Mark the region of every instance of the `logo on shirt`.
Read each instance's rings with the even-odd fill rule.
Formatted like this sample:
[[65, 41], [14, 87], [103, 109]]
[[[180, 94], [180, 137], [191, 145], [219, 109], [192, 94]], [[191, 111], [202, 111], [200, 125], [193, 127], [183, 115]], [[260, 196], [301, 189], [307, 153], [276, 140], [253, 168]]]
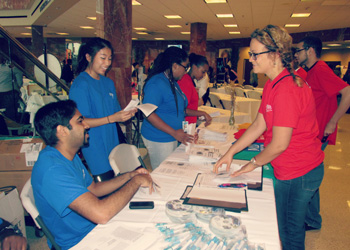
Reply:
[[109, 93], [109, 95], [113, 98], [114, 98], [114, 94], [113, 93]]
[[266, 112], [272, 112], [272, 106], [268, 104], [266, 106]]

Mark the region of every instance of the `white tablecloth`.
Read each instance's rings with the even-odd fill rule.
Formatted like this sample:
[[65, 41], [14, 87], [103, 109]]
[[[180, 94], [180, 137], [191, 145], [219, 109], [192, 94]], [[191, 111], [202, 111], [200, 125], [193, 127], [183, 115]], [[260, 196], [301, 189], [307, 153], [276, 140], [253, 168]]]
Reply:
[[[254, 99], [241, 97], [236, 97], [235, 101], [236, 105], [235, 111], [240, 112], [247, 113], [251, 115], [252, 122], [253, 121], [254, 121], [257, 115], [260, 106], [261, 100]], [[211, 93], [211, 95], [215, 95], [216, 96], [223, 102], [225, 109], [230, 110], [232, 105], [231, 99], [231, 95], [219, 93]]]
[[[147, 188], [141, 188], [135, 195], [132, 201], [154, 201], [155, 207], [150, 210], [130, 210], [127, 206], [109, 222], [104, 225], [97, 225], [82, 241], [72, 248], [73, 250], [100, 249], [106, 250], [111, 249], [151, 249], [153, 250], [164, 249], [168, 244], [164, 242], [164, 236], [155, 228], [155, 223], [171, 223], [165, 212], [165, 205], [168, 201], [180, 198], [184, 191], [187, 185], [192, 185], [198, 172], [206, 173], [211, 172], [213, 167], [211, 163], [190, 163], [185, 152], [185, 146], [181, 145], [151, 174], [154, 181], [161, 186], [161, 192], [149, 195]], [[281, 249], [278, 232], [273, 184], [272, 180], [263, 178], [263, 190], [259, 191], [247, 190], [247, 197], [249, 211], [240, 213], [227, 212], [225, 213], [240, 217], [242, 224], [246, 226], [248, 241], [256, 243], [263, 243], [268, 250]], [[230, 126], [222, 125], [222, 123], [214, 123], [209, 126], [215, 129], [221, 128], [221, 130], [225, 127], [230, 136], [226, 143], [218, 143], [217, 146], [224, 146], [219, 149], [227, 150], [233, 140], [233, 133], [237, 130], [228, 131]], [[207, 223], [197, 221], [196, 225], [201, 227], [208, 233], [212, 234]]]
[[[217, 117], [213, 117], [213, 122], [217, 122], [226, 123], [226, 125], [229, 121], [230, 115], [230, 110], [223, 109], [211, 107], [209, 106], [200, 106], [197, 110], [204, 111], [209, 114], [216, 113], [214, 112], [219, 112], [220, 114], [221, 115]], [[236, 124], [250, 123], [252, 122], [250, 114], [242, 112], [235, 111], [234, 115]]]

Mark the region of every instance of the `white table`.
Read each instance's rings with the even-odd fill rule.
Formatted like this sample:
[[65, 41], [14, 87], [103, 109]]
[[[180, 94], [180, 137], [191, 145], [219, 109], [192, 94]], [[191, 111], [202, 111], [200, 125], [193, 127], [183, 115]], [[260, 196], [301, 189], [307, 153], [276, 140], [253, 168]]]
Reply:
[[[252, 121], [254, 121], [257, 115], [260, 106], [261, 100], [254, 99], [241, 97], [236, 97], [235, 102], [236, 106], [235, 111], [240, 112], [247, 113], [251, 115], [251, 117]], [[227, 94], [217, 93], [213, 92], [215, 93], [210, 93], [210, 95], [214, 95], [216, 96], [223, 102], [225, 109], [230, 110], [232, 105], [231, 97], [232, 96]]]
[[[203, 111], [204, 111], [209, 114], [216, 113], [214, 112], [219, 112], [221, 116], [213, 117], [212, 122], [216, 122], [227, 123], [229, 122], [230, 114], [230, 110], [223, 109], [211, 107], [209, 106], [202, 106], [198, 107], [198, 110]], [[250, 114], [242, 112], [235, 111], [234, 115], [235, 121], [235, 123], [240, 124], [246, 123], [250, 123], [252, 122]]]
[[[208, 163], [189, 163], [185, 151], [185, 146], [181, 145], [151, 174], [154, 181], [161, 186], [161, 193], [149, 195], [147, 189], [141, 188], [134, 196], [133, 201], [146, 201], [153, 200], [155, 204], [155, 208], [150, 210], [130, 210], [127, 206], [108, 223], [104, 225], [97, 225], [82, 241], [72, 248], [73, 250], [100, 249], [106, 250], [111, 249], [164, 249], [168, 244], [164, 242], [164, 236], [155, 228], [155, 223], [171, 223], [165, 212], [165, 205], [168, 201], [180, 198], [187, 185], [192, 185], [198, 172], [212, 172], [212, 165]], [[264, 243], [266, 248], [270, 250], [276, 250], [281, 249], [278, 232], [273, 184], [272, 180], [263, 178], [263, 190], [259, 191], [247, 190], [247, 197], [249, 211], [240, 213], [226, 212], [228, 214], [240, 217], [242, 224], [246, 226], [247, 231], [248, 241], [256, 243]], [[196, 225], [201, 227], [208, 233], [212, 234], [207, 224], [197, 220]], [[233, 133], [237, 130], [231, 130], [229, 138], [225, 146], [225, 151], [231, 143], [233, 139]], [[212, 129], [221, 127], [223, 123], [212, 123]], [[175, 165], [172, 170], [165, 162], [167, 161]]]

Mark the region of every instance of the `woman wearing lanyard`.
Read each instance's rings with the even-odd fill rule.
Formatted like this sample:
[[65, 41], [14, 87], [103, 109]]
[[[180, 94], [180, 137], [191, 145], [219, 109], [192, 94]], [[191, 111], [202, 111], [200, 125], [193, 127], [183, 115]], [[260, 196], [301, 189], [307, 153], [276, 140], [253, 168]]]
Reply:
[[234, 143], [222, 158], [214, 165], [214, 173], [224, 164], [229, 168], [234, 155], [251, 144], [265, 131], [265, 149], [239, 170], [235, 172], [230, 176], [236, 176], [254, 169], [270, 162], [273, 166], [276, 179], [275, 186], [275, 195], [279, 232], [282, 243], [283, 249], [304, 249], [305, 233], [305, 218], [308, 208], [308, 203], [323, 180], [323, 164], [324, 154], [321, 149], [321, 141], [317, 139], [318, 129], [314, 99], [310, 87], [299, 77], [295, 74], [292, 65], [292, 56], [291, 52], [292, 38], [284, 29], [277, 26], [269, 25], [262, 29], [257, 29], [252, 33], [249, 53], [250, 61], [253, 65], [254, 73], [265, 73], [269, 79], [265, 85], [261, 104], [257, 118], [238, 141]]
[[169, 47], [154, 60], [154, 65], [147, 78], [144, 85], [143, 90], [144, 95], [143, 99], [143, 103], [151, 103], [159, 107], [148, 118], [144, 120], [141, 130], [143, 141], [148, 150], [152, 167], [154, 169], [158, 167], [162, 161], [174, 151], [178, 145], [178, 141], [185, 144], [193, 141], [193, 136], [187, 134], [183, 131], [182, 126], [186, 113], [186, 108], [188, 103], [185, 95], [181, 90], [177, 82], [186, 73], [188, 66], [188, 57], [185, 51], [176, 47]]

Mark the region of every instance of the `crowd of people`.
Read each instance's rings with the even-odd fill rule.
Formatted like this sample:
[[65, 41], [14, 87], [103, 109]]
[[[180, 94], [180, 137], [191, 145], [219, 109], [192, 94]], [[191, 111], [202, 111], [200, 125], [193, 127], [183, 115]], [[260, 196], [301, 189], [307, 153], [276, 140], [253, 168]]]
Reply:
[[[231, 175], [237, 176], [269, 163], [273, 164], [275, 179], [275, 194], [279, 233], [283, 249], [304, 249], [305, 230], [320, 229], [322, 221], [319, 211], [319, 190], [324, 174], [324, 148], [335, 143], [338, 121], [350, 106], [350, 86], [343, 81], [320, 59], [322, 47], [321, 39], [314, 37], [306, 37], [299, 42], [296, 48], [292, 49], [292, 39], [285, 29], [270, 24], [262, 29], [256, 29], [251, 35], [249, 58], [254, 74], [265, 74], [268, 78], [264, 88], [261, 104], [257, 117], [247, 130], [215, 165], [212, 172], [218, 172], [224, 165], [228, 171], [234, 155], [248, 146], [265, 133], [265, 149], [252, 158], [250, 162]], [[141, 168], [116, 176], [109, 163], [108, 157], [113, 148], [119, 144], [117, 123], [127, 121], [135, 115], [136, 109], [124, 112], [119, 103], [113, 81], [105, 76], [113, 61], [113, 49], [110, 42], [101, 38], [93, 38], [80, 47], [75, 78], [70, 89], [69, 100], [50, 103], [38, 110], [34, 120], [35, 128], [46, 144], [33, 168], [31, 180], [36, 205], [44, 222], [55, 237], [56, 243], [66, 250], [78, 243], [98, 224], [104, 224], [124, 208], [140, 187], [146, 187], [153, 193], [153, 181], [148, 170]], [[188, 55], [185, 50], [175, 47], [170, 47], [157, 56], [144, 84], [142, 94], [142, 102], [157, 105], [157, 109], [143, 121], [141, 132], [143, 141], [148, 150], [153, 171], [181, 144], [194, 142], [194, 136], [184, 132], [183, 127], [190, 123], [196, 123], [199, 116], [205, 117], [205, 125], [210, 125], [212, 117], [197, 108], [204, 103], [210, 75], [208, 61], [204, 56], [193, 54]], [[232, 80], [238, 77], [228, 66], [227, 73]], [[81, 149], [88, 168], [84, 165], [78, 153]], [[132, 77], [137, 79], [137, 63]], [[338, 107], [337, 94], [342, 96]], [[230, 63], [226, 56], [226, 65]]]

